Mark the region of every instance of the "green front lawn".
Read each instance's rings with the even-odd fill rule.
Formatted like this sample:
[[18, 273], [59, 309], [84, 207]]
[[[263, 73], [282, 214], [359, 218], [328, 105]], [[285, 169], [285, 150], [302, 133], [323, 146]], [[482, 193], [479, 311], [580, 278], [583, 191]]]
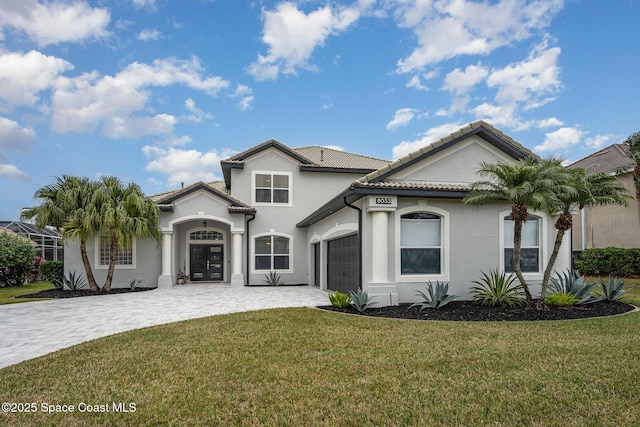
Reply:
[[48, 282], [37, 282], [21, 286], [13, 287], [0, 287], [0, 305], [4, 304], [21, 303], [21, 302], [36, 301], [47, 300], [42, 298], [32, 299], [16, 299], [15, 296], [26, 295], [36, 293], [44, 290], [53, 289], [54, 286]]
[[[96, 340], [0, 370], [0, 398], [2, 402], [34, 402], [36, 414], [0, 414], [0, 425], [24, 426], [43, 425], [75, 426], [94, 425], [210, 425], [379, 426], [385, 425], [620, 426], [640, 425], [640, 390], [638, 356], [640, 349], [640, 312], [610, 318], [549, 322], [426, 322], [359, 317], [305, 308], [292, 308], [223, 315], [138, 330]], [[74, 405], [75, 413], [42, 414], [43, 405]], [[78, 404], [103, 405], [110, 412], [94, 413], [78, 412]], [[117, 405], [135, 403], [135, 412], [114, 413], [113, 402]]]

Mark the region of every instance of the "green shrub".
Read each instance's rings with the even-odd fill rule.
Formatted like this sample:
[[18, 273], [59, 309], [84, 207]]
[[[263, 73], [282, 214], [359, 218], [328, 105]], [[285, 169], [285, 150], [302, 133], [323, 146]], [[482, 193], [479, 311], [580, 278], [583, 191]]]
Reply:
[[281, 277], [280, 274], [275, 271], [270, 271], [269, 275], [265, 275], [265, 280], [264, 280], [268, 285], [273, 286], [278, 286], [282, 285]]
[[628, 249], [622, 248], [608, 247], [610, 248], [601, 248], [587, 249], [583, 251], [575, 253], [575, 268], [585, 275], [608, 276], [628, 277], [634, 275], [640, 275], [640, 248], [632, 248]]
[[602, 281], [598, 284], [600, 293], [603, 299], [610, 302], [618, 301], [623, 295], [626, 291], [622, 289], [625, 282], [621, 280], [617, 280], [613, 277], [609, 277], [608, 284]]
[[54, 283], [62, 281], [63, 273], [63, 261], [44, 261], [40, 266], [40, 279], [43, 281]]
[[415, 296], [420, 296], [423, 298], [423, 302], [411, 304], [410, 308], [416, 306], [420, 307], [420, 311], [426, 308], [430, 308], [437, 309], [444, 306], [455, 299], [457, 295], [448, 295], [448, 283], [445, 282], [441, 283], [437, 281], [434, 289], [432, 282], [427, 282], [427, 294], [421, 291], [417, 292]]
[[551, 278], [549, 289], [551, 290], [551, 293], [565, 293], [573, 295], [578, 300], [575, 305], [582, 305], [600, 301], [601, 298], [593, 294], [594, 291], [597, 285], [596, 283], [590, 284], [585, 281], [585, 277], [580, 275], [577, 270], [568, 270], [562, 274], [556, 273], [556, 278]]
[[30, 241], [18, 236], [2, 232], [0, 235], [0, 286], [17, 286], [23, 284], [28, 274], [34, 266], [37, 251], [32, 245]]
[[525, 304], [525, 298], [524, 289], [522, 285], [516, 281], [516, 276], [512, 274], [506, 275], [506, 273], [495, 270], [490, 270], [489, 274], [482, 272], [484, 277], [479, 281], [472, 281], [478, 285], [473, 287], [471, 292], [473, 301], [483, 305], [491, 306], [512, 307], [520, 306]]
[[555, 307], [569, 307], [575, 305], [579, 300], [575, 297], [568, 293], [553, 293], [555, 294], [548, 295], [545, 300], [547, 305]]
[[346, 293], [338, 292], [340, 291], [335, 291], [334, 293], [329, 295], [330, 302], [334, 306], [341, 309], [347, 308], [350, 304], [352, 300], [350, 295]]
[[352, 301], [351, 303], [359, 313], [361, 313], [377, 304], [376, 302], [372, 301], [367, 292], [359, 288], [357, 292], [351, 291], [350, 294]]

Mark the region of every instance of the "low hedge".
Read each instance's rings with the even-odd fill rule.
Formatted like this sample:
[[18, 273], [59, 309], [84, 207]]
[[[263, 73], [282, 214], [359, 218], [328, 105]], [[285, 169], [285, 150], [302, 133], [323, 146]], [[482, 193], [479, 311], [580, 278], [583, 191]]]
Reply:
[[63, 274], [63, 261], [45, 261], [40, 264], [40, 280], [47, 282], [55, 283], [62, 280]]
[[606, 248], [600, 248], [588, 249], [575, 253], [575, 267], [582, 275], [588, 275], [626, 277], [636, 275], [640, 275], [640, 248], [621, 248], [610, 247]]

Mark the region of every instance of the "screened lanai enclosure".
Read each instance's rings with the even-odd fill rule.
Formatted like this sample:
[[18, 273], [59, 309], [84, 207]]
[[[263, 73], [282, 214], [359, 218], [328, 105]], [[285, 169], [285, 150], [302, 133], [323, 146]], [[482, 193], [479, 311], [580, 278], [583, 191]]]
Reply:
[[5, 228], [25, 237], [32, 241], [39, 250], [39, 255], [47, 261], [63, 261], [63, 248], [61, 236], [54, 230], [46, 228], [44, 229], [38, 229], [33, 224], [17, 221], [0, 221], [0, 228]]

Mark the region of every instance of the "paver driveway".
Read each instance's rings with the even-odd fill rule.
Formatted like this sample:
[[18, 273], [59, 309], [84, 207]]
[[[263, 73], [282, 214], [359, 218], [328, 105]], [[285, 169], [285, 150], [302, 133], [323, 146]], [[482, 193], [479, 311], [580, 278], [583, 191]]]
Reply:
[[329, 301], [326, 292], [310, 286], [256, 287], [233, 286], [221, 284], [191, 284], [183, 286], [142, 292], [30, 302], [0, 306], [0, 368], [33, 358], [86, 341], [125, 331], [183, 320], [229, 313], [271, 308], [327, 305]]

